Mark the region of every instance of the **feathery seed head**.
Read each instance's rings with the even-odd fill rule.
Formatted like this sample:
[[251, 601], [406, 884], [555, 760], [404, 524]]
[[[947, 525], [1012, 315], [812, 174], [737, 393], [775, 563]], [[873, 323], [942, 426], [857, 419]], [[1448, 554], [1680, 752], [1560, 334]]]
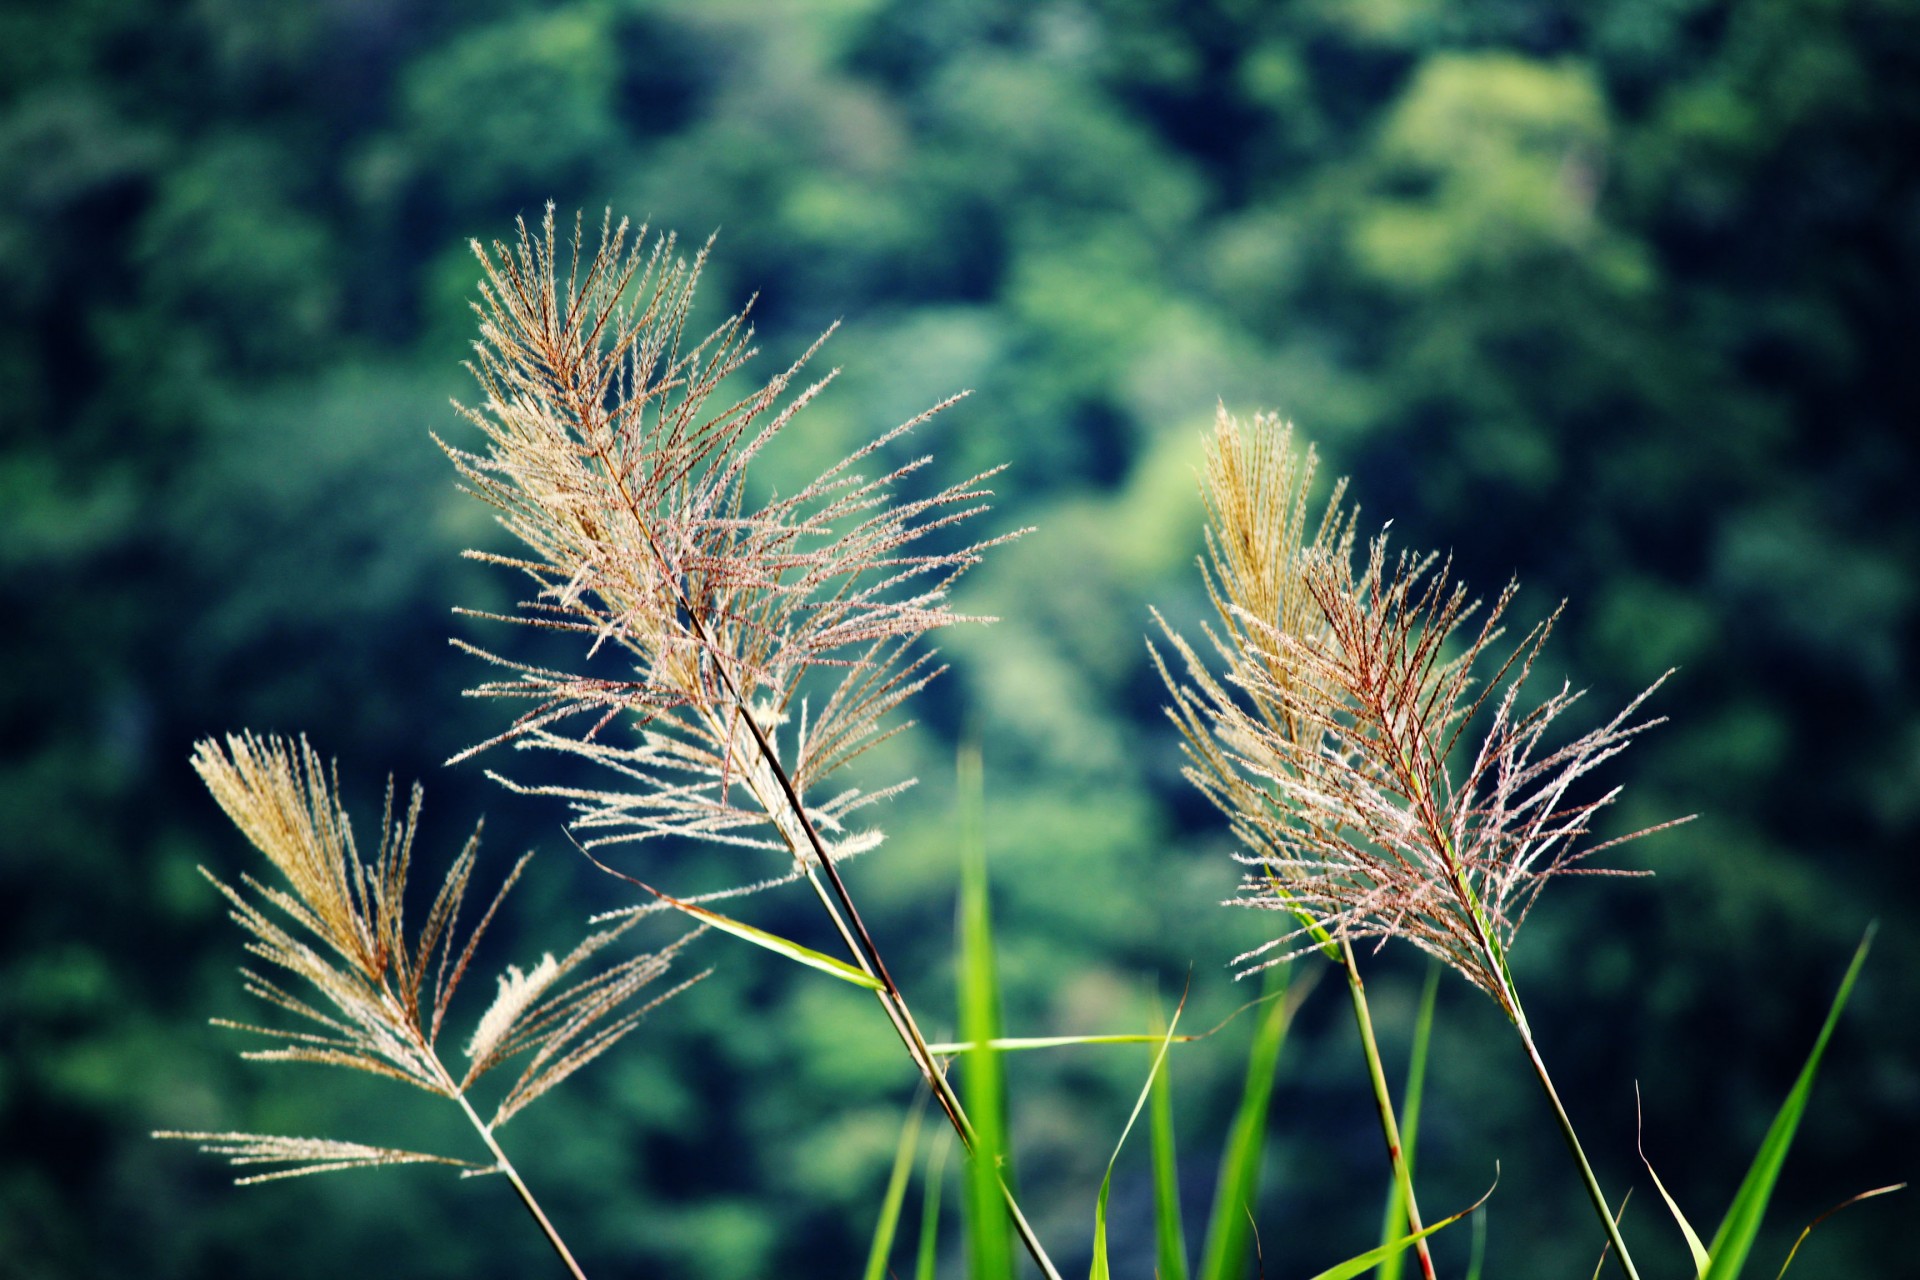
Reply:
[[[1440, 558], [1391, 552], [1383, 531], [1356, 570], [1354, 520], [1338, 484], [1313, 535], [1307, 537], [1306, 504], [1315, 458], [1294, 454], [1289, 427], [1263, 416], [1248, 431], [1223, 411], [1210, 445], [1204, 483], [1209, 522], [1203, 570], [1220, 619], [1204, 633], [1222, 674], [1162, 621], [1181, 673], [1153, 654], [1174, 701], [1168, 711], [1186, 739], [1189, 778], [1228, 815], [1249, 869], [1236, 903], [1290, 914], [1298, 926], [1243, 958], [1272, 963], [1349, 938], [1405, 938], [1453, 966], [1514, 1013], [1505, 955], [1541, 886], [1600, 851], [1661, 827], [1595, 844], [1587, 841], [1595, 818], [1619, 793], [1587, 794], [1577, 784], [1657, 720], [1634, 720], [1651, 687], [1604, 725], [1560, 742], [1549, 731], [1581, 695], [1566, 687], [1523, 711], [1520, 694], [1555, 619], [1536, 625], [1515, 647], [1499, 648], [1501, 621], [1516, 591], [1511, 583], [1483, 612]], [[1484, 721], [1476, 746], [1457, 755], [1470, 727]]]
[[[507, 621], [576, 635], [581, 656], [575, 671], [536, 667], [472, 648], [510, 673], [471, 691], [531, 704], [507, 731], [461, 755], [504, 741], [585, 756], [619, 776], [615, 788], [535, 791], [567, 798], [592, 844], [676, 834], [789, 851], [799, 862], [813, 856], [804, 826], [840, 830], [845, 815], [891, 792], [809, 795], [825, 778], [891, 733], [885, 718], [940, 671], [913, 643], [927, 631], [966, 619], [949, 607], [948, 586], [999, 538], [940, 550], [928, 538], [982, 511], [989, 471], [921, 498], [901, 498], [900, 483], [930, 460], [923, 457], [871, 478], [856, 470], [949, 402], [883, 434], [790, 495], [758, 500], [748, 486], [750, 464], [832, 378], [796, 383], [820, 343], [744, 397], [720, 392], [754, 353], [744, 310], [700, 338], [687, 329], [705, 248], [689, 264], [674, 256], [674, 242], [605, 221], [591, 249], [576, 218], [570, 243], [558, 245], [552, 209], [538, 230], [478, 252], [483, 267], [474, 371], [482, 400], [460, 411], [485, 437], [484, 451], [445, 447], [471, 492], [496, 508], [526, 554], [470, 553], [527, 575], [533, 590]], [[788, 780], [806, 818], [796, 816], [774, 774]], [[604, 733], [617, 720], [637, 730], [632, 739]], [[789, 738], [776, 745], [775, 727], [797, 719]], [[820, 682], [809, 714], [805, 694], [810, 675]]]
[[464, 1052], [470, 1060], [484, 1057], [500, 1043], [521, 1013], [559, 976], [558, 964], [549, 952], [529, 971], [524, 973], [516, 966], [509, 965], [505, 973], [498, 977], [498, 993], [494, 1002], [482, 1017]]
[[[299, 1018], [302, 1029], [222, 1023], [270, 1038], [277, 1046], [243, 1055], [260, 1060], [324, 1063], [391, 1077], [446, 1098], [462, 1097], [481, 1076], [513, 1057], [527, 1062], [498, 1105], [489, 1127], [496, 1126], [624, 1037], [650, 1009], [688, 984], [641, 1004], [634, 998], [662, 975], [691, 934], [661, 951], [636, 955], [576, 976], [638, 921], [636, 917], [589, 935], [560, 960], [548, 954], [528, 972], [509, 966], [467, 1049], [469, 1068], [457, 1077], [445, 1065], [436, 1046], [453, 996], [473, 961], [479, 941], [527, 862], [520, 859], [479, 918], [461, 937], [460, 918], [478, 850], [477, 833], [458, 854], [417, 933], [408, 934], [402, 911], [421, 799], [417, 786], [404, 820], [393, 820], [390, 790], [380, 852], [370, 864], [360, 856], [330, 769], [306, 742], [244, 735], [197, 743], [193, 763], [226, 813], [285, 876], [287, 890], [263, 884], [248, 875], [237, 888], [209, 875], [248, 934], [251, 954], [320, 993], [315, 1003], [275, 975], [244, 970], [249, 993]], [[293, 1167], [267, 1177], [441, 1158], [333, 1141], [237, 1134], [165, 1134], [195, 1140], [239, 1164], [286, 1163]]]

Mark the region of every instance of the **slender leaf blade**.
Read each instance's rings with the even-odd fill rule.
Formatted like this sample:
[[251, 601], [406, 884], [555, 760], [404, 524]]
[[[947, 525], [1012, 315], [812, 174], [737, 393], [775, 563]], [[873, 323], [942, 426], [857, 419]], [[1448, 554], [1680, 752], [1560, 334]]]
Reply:
[[[1711, 1262], [1708, 1251], [1685, 1215], [1658, 1175], [1641, 1144], [1639, 1152], [1657, 1190], [1680, 1229], [1688, 1246], [1697, 1276], [1705, 1277]], [[1636, 1127], [1639, 1128], [1639, 1093], [1636, 1085]]]
[[891, 1253], [912, 1169], [928, 1094], [922, 1090], [910, 1111], [902, 1132], [870, 1248], [864, 1280], [886, 1280], [888, 1259]]
[[1170, 1073], [1170, 1063], [1164, 1063], [1152, 1080], [1151, 1138], [1153, 1158], [1157, 1272], [1158, 1280], [1188, 1280], [1187, 1248], [1180, 1204]]
[[1289, 966], [1281, 965], [1268, 969], [1266, 984], [1270, 1004], [1257, 1026], [1249, 1057], [1243, 1092], [1223, 1154], [1203, 1252], [1200, 1280], [1240, 1280], [1253, 1243], [1249, 1214], [1258, 1198], [1266, 1121], [1274, 1077], [1294, 1007], [1286, 997]]
[[1113, 1170], [1126, 1140], [1152, 1094], [1154, 1083], [1160, 1075], [1181, 1012], [1177, 1008], [1167, 1034], [1163, 1036], [1149, 1073], [1110, 1159], [1097, 1196], [1093, 1247], [1092, 1280], [1110, 1280], [1106, 1238], [1107, 1214]]
[[[996, 1037], [984, 1043], [984, 1047], [996, 1052], [1013, 1052], [1064, 1047], [1157, 1044], [1165, 1037], [1154, 1033], [1112, 1033], [1106, 1034], [1070, 1035], [1035, 1037]], [[983, 1042], [968, 1041], [936, 1042], [928, 1045], [929, 1052], [936, 1056], [955, 1056], [983, 1048]], [[1174, 1037], [1174, 1043], [1190, 1042], [1198, 1038], [1192, 1034]]]
[[1781, 1280], [1791, 1266], [1799, 1250], [1814, 1230], [1828, 1218], [1858, 1202], [1906, 1189], [1907, 1184], [1903, 1182], [1871, 1189], [1852, 1196], [1818, 1216], [1803, 1229], [1788, 1254], [1776, 1276], [1776, 1280]]
[[1469, 1265], [1463, 1280], [1481, 1280], [1484, 1261], [1487, 1230], [1486, 1223], [1486, 1211], [1482, 1208], [1473, 1214]]
[[[1612, 1250], [1612, 1242], [1610, 1238], [1602, 1247], [1589, 1280], [1598, 1280], [1605, 1268], [1607, 1260]], [[1617, 1233], [1624, 1219], [1624, 1216], [1631, 1198], [1632, 1188], [1623, 1196], [1619, 1209], [1611, 1215], [1614, 1229]]]
[[806, 966], [870, 990], [883, 990], [883, 986], [878, 980], [852, 965], [788, 939], [697, 905], [661, 896], [678, 910], [714, 927]]
[[633, 876], [620, 871], [597, 858], [588, 848], [576, 840], [575, 847], [594, 865], [609, 874], [639, 887], [666, 905], [706, 924], [800, 963], [870, 990], [881, 991], [885, 988], [878, 979], [851, 965], [798, 943], [723, 915], [703, 906], [676, 898]]
[[[1427, 1062], [1433, 1026], [1441, 963], [1430, 959], [1423, 987], [1413, 1036], [1406, 1082], [1403, 1092], [1399, 1126], [1402, 1140], [1402, 1157], [1410, 1181], [1414, 1172]], [[1383, 1246], [1394, 1240], [1407, 1220], [1406, 1198], [1398, 1179], [1390, 1175], [1388, 1197], [1381, 1228], [1381, 1242]], [[1378, 1267], [1379, 1280], [1399, 1280], [1405, 1263], [1404, 1250], [1397, 1250]]]
[[961, 1085], [964, 1105], [973, 1125], [975, 1145], [967, 1164], [964, 1223], [971, 1280], [1006, 1280], [1013, 1275], [1013, 1234], [1004, 1205], [1003, 1178], [1011, 1188], [1012, 1171], [1008, 1161], [1004, 1073], [994, 1041], [1000, 1038], [1002, 1028], [984, 837], [983, 767], [978, 747], [968, 745], [959, 755], [958, 784], [960, 815], [961, 891], [959, 930], [959, 1002], [961, 1039], [976, 1046], [963, 1055]]
[[1795, 1083], [1763, 1139], [1751, 1165], [1708, 1248], [1711, 1260], [1706, 1280], [1732, 1280], [1740, 1274], [1757, 1233], [1780, 1170], [1804, 1112], [1818, 1067], [1872, 944], [1877, 925], [1870, 925], [1856, 950], [1813, 1047]]
[[1390, 1257], [1403, 1252], [1418, 1242], [1474, 1213], [1484, 1205], [1492, 1193], [1490, 1189], [1472, 1205], [1422, 1229], [1380, 1245], [1317, 1274], [1310, 1280], [1348, 1280], [1374, 1268]]
[[942, 1134], [929, 1165], [922, 1200], [920, 1230], [914, 1280], [937, 1280], [938, 1241], [941, 1200], [946, 1159], [951, 1143], [951, 1130]]

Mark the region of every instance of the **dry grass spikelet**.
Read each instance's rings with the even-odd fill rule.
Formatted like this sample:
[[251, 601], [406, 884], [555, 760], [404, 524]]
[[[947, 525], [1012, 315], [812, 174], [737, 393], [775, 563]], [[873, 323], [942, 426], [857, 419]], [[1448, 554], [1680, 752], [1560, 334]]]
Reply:
[[1566, 686], [1526, 708], [1521, 695], [1559, 611], [1507, 646], [1500, 627], [1517, 589], [1511, 583], [1484, 610], [1441, 558], [1391, 551], [1384, 530], [1359, 557], [1341, 482], [1309, 537], [1307, 494], [1316, 459], [1295, 453], [1288, 427], [1267, 416], [1245, 428], [1223, 410], [1209, 445], [1204, 483], [1209, 522], [1203, 570], [1219, 619], [1204, 629], [1213, 662], [1160, 621], [1179, 671], [1153, 654], [1174, 701], [1168, 711], [1185, 737], [1189, 778], [1228, 815], [1249, 868], [1236, 903], [1288, 913], [1297, 926], [1241, 959], [1272, 963], [1344, 939], [1403, 937], [1448, 963], [1514, 1013], [1505, 955], [1545, 881], [1572, 872], [1601, 873], [1585, 864], [1594, 854], [1672, 823], [1601, 841], [1591, 839], [1594, 822], [1619, 789], [1593, 794], [1582, 781], [1658, 720], [1635, 719], [1657, 682], [1602, 725], [1565, 739], [1554, 732], [1581, 695]]
[[[415, 786], [406, 814], [395, 820], [390, 785], [379, 850], [370, 861], [360, 854], [331, 769], [306, 742], [245, 735], [198, 743], [192, 763], [226, 813], [285, 877], [286, 889], [244, 875], [237, 887], [201, 870], [226, 898], [262, 969], [243, 969], [247, 992], [295, 1017], [295, 1027], [217, 1023], [266, 1037], [274, 1046], [243, 1053], [249, 1059], [334, 1065], [392, 1078], [459, 1103], [490, 1143], [492, 1130], [627, 1035], [649, 1011], [689, 983], [642, 1002], [636, 998], [665, 975], [690, 934], [664, 949], [593, 966], [637, 919], [590, 934], [560, 960], [548, 954], [526, 974], [509, 965], [495, 1000], [470, 1039], [465, 1071], [450, 1070], [437, 1047], [453, 997], [474, 959], [479, 942], [528, 860], [519, 859], [476, 922], [461, 935], [461, 917], [478, 850], [477, 830], [451, 865], [418, 932], [409, 937], [403, 908], [422, 796]], [[440, 1156], [324, 1139], [266, 1135], [165, 1132], [157, 1136], [194, 1140], [241, 1166], [282, 1162], [289, 1167], [247, 1182], [375, 1164], [437, 1162], [484, 1172], [495, 1167]], [[518, 1057], [526, 1062], [485, 1123], [471, 1109], [467, 1093], [483, 1075]]]
[[[535, 666], [462, 644], [510, 673], [470, 692], [530, 704], [508, 730], [462, 755], [505, 741], [585, 756], [616, 779], [605, 788], [529, 788], [573, 805], [585, 846], [679, 834], [814, 857], [808, 825], [836, 858], [873, 845], [876, 836], [849, 827], [849, 815], [895, 789], [817, 794], [822, 781], [894, 731], [887, 716], [940, 671], [914, 643], [929, 630], [965, 620], [948, 605], [948, 587], [995, 539], [939, 550], [925, 539], [982, 511], [989, 471], [919, 498], [902, 498], [901, 484], [930, 461], [925, 456], [870, 477], [858, 469], [951, 401], [886, 432], [788, 495], [757, 499], [748, 484], [750, 466], [834, 375], [799, 388], [797, 380], [819, 345], [745, 395], [725, 390], [754, 353], [744, 310], [701, 337], [688, 332], [704, 249], [689, 264], [674, 255], [674, 240], [604, 221], [594, 248], [576, 218], [570, 242], [559, 243], [551, 208], [537, 232], [522, 225], [516, 243], [474, 247], [483, 267], [474, 371], [482, 399], [459, 410], [485, 437], [482, 451], [444, 446], [470, 491], [495, 508], [526, 554], [469, 553], [526, 575], [532, 593], [502, 620], [577, 636], [580, 648], [573, 671]], [[617, 720], [632, 734], [603, 734]]]

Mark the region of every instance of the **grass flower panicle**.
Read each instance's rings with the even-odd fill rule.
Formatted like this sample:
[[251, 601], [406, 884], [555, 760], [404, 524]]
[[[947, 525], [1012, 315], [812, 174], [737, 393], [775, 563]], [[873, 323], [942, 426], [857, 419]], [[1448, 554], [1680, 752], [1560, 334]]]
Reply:
[[[1397, 1181], [1416, 1231], [1418, 1222], [1353, 953], [1354, 940], [1404, 938], [1454, 968], [1498, 1003], [1515, 1027], [1627, 1280], [1639, 1276], [1539, 1051], [1509, 970], [1507, 953], [1546, 881], [1565, 874], [1634, 874], [1585, 866], [1594, 854], [1676, 823], [1593, 840], [1595, 817], [1618, 797], [1619, 788], [1592, 795], [1584, 779], [1659, 719], [1635, 719], [1663, 676], [1603, 725], [1563, 740], [1550, 732], [1582, 696], [1567, 685], [1524, 710], [1521, 696], [1560, 610], [1506, 647], [1501, 623], [1518, 590], [1511, 582], [1484, 611], [1440, 556], [1391, 551], [1385, 529], [1355, 555], [1355, 516], [1338, 484], [1311, 539], [1307, 538], [1307, 495], [1316, 465], [1313, 452], [1295, 454], [1289, 426], [1263, 415], [1247, 430], [1222, 408], [1209, 446], [1204, 486], [1209, 518], [1202, 568], [1221, 623], [1204, 631], [1224, 675], [1161, 619], [1182, 675], [1154, 651], [1190, 761], [1186, 775], [1228, 815], [1250, 869], [1234, 902], [1291, 916], [1294, 927], [1238, 959], [1252, 970], [1318, 950], [1346, 967]], [[1483, 719], [1476, 746], [1457, 754]]]
[[[1483, 610], [1440, 557], [1392, 551], [1384, 530], [1356, 557], [1353, 512], [1338, 485], [1311, 539], [1304, 512], [1315, 455], [1295, 455], [1288, 427], [1263, 416], [1248, 431], [1223, 411], [1207, 455], [1207, 584], [1223, 620], [1205, 633], [1224, 675], [1168, 628], [1182, 676], [1161, 664], [1190, 761], [1187, 776], [1228, 814], [1249, 867], [1237, 903], [1291, 914], [1298, 926], [1240, 959], [1270, 963], [1327, 946], [1329, 938], [1404, 938], [1446, 962], [1513, 1013], [1504, 957], [1544, 882], [1567, 873], [1634, 874], [1585, 866], [1594, 854], [1662, 827], [1593, 842], [1594, 819], [1620, 792], [1591, 795], [1576, 785], [1659, 720], [1636, 718], [1659, 680], [1605, 724], [1560, 742], [1550, 734], [1582, 695], [1566, 686], [1524, 710], [1521, 695], [1559, 612], [1504, 647], [1502, 624], [1517, 588], [1511, 583]], [[1457, 754], [1469, 731], [1485, 721], [1466, 757]]]
[[[507, 731], [462, 755], [508, 740], [586, 757], [620, 779], [608, 788], [528, 788], [568, 800], [587, 847], [674, 834], [790, 852], [796, 860], [852, 855], [878, 840], [849, 826], [849, 815], [903, 786], [816, 795], [823, 780], [894, 731], [884, 719], [941, 670], [913, 645], [926, 632], [964, 619], [947, 602], [948, 585], [999, 538], [941, 550], [922, 540], [981, 511], [991, 470], [919, 498], [900, 498], [901, 483], [931, 460], [923, 456], [871, 478], [857, 470], [952, 400], [882, 434], [789, 496], [749, 497], [749, 466], [834, 375], [793, 389], [817, 347], [739, 399], [722, 388], [754, 355], [744, 309], [698, 340], [687, 335], [704, 250], [689, 264], [674, 258], [674, 240], [605, 223], [591, 253], [577, 219], [569, 247], [558, 246], [551, 208], [539, 231], [476, 252], [484, 267], [474, 370], [483, 399], [461, 411], [487, 438], [483, 453], [445, 446], [471, 492], [493, 506], [528, 554], [468, 553], [528, 574], [534, 591], [506, 621], [577, 634], [583, 644], [580, 671], [555, 671], [462, 645], [513, 672], [471, 691], [533, 704]], [[625, 718], [639, 728], [631, 742], [601, 736], [608, 723]], [[832, 676], [810, 701], [802, 678], [819, 668]]]
[[[583, 757], [613, 775], [607, 786], [504, 785], [568, 802], [583, 850], [671, 835], [785, 853], [790, 871], [721, 895], [806, 879], [933, 1095], [965, 1144], [977, 1136], [837, 870], [837, 862], [879, 844], [880, 832], [853, 826], [852, 815], [912, 782], [820, 794], [823, 781], [904, 726], [888, 716], [943, 670], [916, 644], [928, 631], [966, 620], [947, 599], [953, 580], [1014, 532], [945, 549], [927, 539], [984, 511], [992, 469], [921, 497], [902, 497], [903, 482], [930, 462], [924, 455], [870, 478], [858, 470], [953, 399], [881, 434], [787, 497], [749, 494], [750, 466], [834, 376], [793, 389], [824, 338], [757, 389], [736, 398], [725, 387], [754, 354], [744, 309], [699, 339], [687, 336], [704, 250], [689, 265], [673, 256], [674, 242], [605, 221], [591, 253], [579, 218], [563, 250], [550, 208], [537, 235], [521, 225], [517, 243], [474, 247], [483, 267], [474, 371], [482, 402], [459, 410], [486, 438], [484, 453], [443, 445], [472, 493], [493, 506], [528, 554], [468, 553], [528, 575], [535, 589], [513, 614], [483, 616], [573, 635], [581, 643], [578, 670], [558, 671], [457, 644], [512, 672], [469, 692], [532, 703], [510, 727], [455, 759], [504, 742]], [[1007, 1191], [1007, 1212], [1044, 1275], [1058, 1274]], [[601, 735], [619, 721], [632, 736]], [[646, 886], [663, 904], [689, 905]]]
[[[379, 850], [370, 862], [359, 853], [334, 773], [307, 743], [245, 735], [198, 743], [192, 763], [224, 811], [284, 876], [285, 890], [245, 875], [238, 888], [203, 871], [230, 903], [232, 917], [250, 934], [249, 953], [319, 992], [317, 1005], [264, 973], [244, 969], [247, 992], [301, 1020], [299, 1029], [219, 1022], [278, 1043], [242, 1054], [249, 1059], [335, 1065], [399, 1080], [457, 1103], [490, 1152], [490, 1163], [331, 1139], [238, 1133], [164, 1132], [155, 1136], [191, 1140], [240, 1167], [281, 1166], [238, 1179], [244, 1183], [383, 1164], [440, 1162], [473, 1173], [504, 1173], [569, 1267], [570, 1257], [494, 1135], [509, 1119], [632, 1032], [649, 1011], [691, 984], [682, 984], [641, 1003], [637, 998], [665, 975], [690, 934], [662, 950], [592, 967], [638, 921], [630, 920], [588, 935], [560, 960], [548, 954], [527, 973], [509, 965], [496, 998], [469, 1040], [465, 1072], [450, 1070], [438, 1047], [452, 998], [473, 961], [477, 945], [531, 855], [518, 861], [476, 923], [461, 936], [460, 919], [478, 851], [478, 831], [455, 858], [418, 933], [410, 939], [402, 911], [423, 794], [416, 785], [404, 817], [395, 820], [390, 785]], [[525, 1062], [486, 1120], [474, 1109], [468, 1092], [484, 1075], [516, 1058]]]

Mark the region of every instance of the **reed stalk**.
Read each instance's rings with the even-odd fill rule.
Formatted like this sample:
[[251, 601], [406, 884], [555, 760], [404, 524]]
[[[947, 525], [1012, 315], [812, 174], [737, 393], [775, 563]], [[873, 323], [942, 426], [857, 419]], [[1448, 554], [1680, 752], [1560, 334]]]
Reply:
[[[1385, 1077], [1365, 990], [1350, 941], [1342, 937], [1340, 944], [1340, 956], [1347, 979], [1350, 998], [1363, 1047], [1380, 1126], [1385, 1140], [1392, 1172], [1405, 1206], [1405, 1214], [1410, 1233], [1417, 1234], [1424, 1230], [1389, 1086]], [[1414, 1245], [1424, 1280], [1435, 1280], [1435, 1272], [1426, 1239], [1421, 1238]]]
[[[923, 499], [896, 500], [891, 488], [926, 458], [868, 480], [849, 470], [945, 406], [941, 405], [879, 437], [792, 494], [752, 506], [745, 491], [748, 465], [833, 376], [785, 398], [812, 350], [756, 391], [715, 411], [705, 404], [753, 354], [744, 310], [695, 343], [683, 341], [704, 251], [689, 265], [672, 258], [672, 242], [607, 221], [592, 249], [577, 219], [566, 265], [551, 210], [536, 235], [522, 224], [517, 244], [473, 247], [484, 269], [475, 373], [485, 399], [462, 413], [488, 438], [484, 454], [444, 446], [466, 482], [531, 549], [527, 558], [471, 553], [532, 576], [539, 591], [504, 620], [583, 636], [588, 659], [609, 644], [632, 662], [631, 680], [543, 669], [465, 646], [516, 674], [473, 691], [536, 703], [504, 733], [455, 759], [505, 740], [583, 755], [620, 773], [621, 790], [526, 789], [568, 798], [579, 828], [619, 828], [582, 846], [671, 834], [781, 852], [810, 887], [955, 1132], [970, 1149], [978, 1139], [836, 864], [879, 840], [871, 831], [828, 840], [821, 828], [905, 785], [807, 802], [808, 790], [893, 731], [881, 719], [939, 672], [911, 647], [926, 631], [968, 619], [946, 606], [947, 585], [1007, 534], [955, 550], [918, 551], [916, 541], [982, 510], [984, 473]], [[1059, 1274], [1006, 1187], [1002, 1187], [1014, 1227], [1048, 1280]], [[814, 671], [839, 673], [812, 717], [803, 684]], [[634, 747], [602, 743], [600, 729], [625, 717], [640, 731]], [[800, 721], [790, 758], [776, 746], [772, 730], [797, 706]], [[575, 714], [591, 717], [591, 728], [565, 733], [553, 727]]]

